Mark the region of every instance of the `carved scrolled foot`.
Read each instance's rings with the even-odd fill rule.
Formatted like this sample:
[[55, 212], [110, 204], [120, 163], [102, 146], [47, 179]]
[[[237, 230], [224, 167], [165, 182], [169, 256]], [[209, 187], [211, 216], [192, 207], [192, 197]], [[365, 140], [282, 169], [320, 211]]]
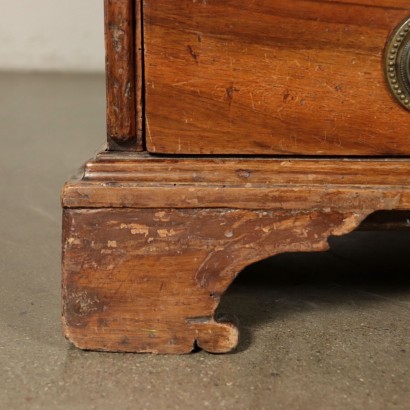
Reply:
[[64, 214], [63, 292], [63, 326], [65, 334], [76, 346], [84, 349], [110, 351], [166, 353], [189, 353], [196, 345], [209, 352], [219, 353], [229, 352], [237, 346], [239, 334], [237, 327], [226, 319], [214, 319], [221, 297], [240, 271], [249, 264], [275, 254], [288, 251], [319, 251], [327, 248], [327, 239], [330, 235], [351, 232], [366, 214], [308, 211], [289, 211], [214, 209], [119, 209], [65, 209]]
[[237, 325], [231, 322], [236, 320], [229, 318], [225, 318], [219, 317], [218, 320], [212, 319], [209, 320], [200, 318], [196, 319], [189, 319], [188, 321], [197, 331], [196, 343], [198, 347], [210, 353], [227, 353], [233, 351], [237, 347], [239, 340], [239, 331]]

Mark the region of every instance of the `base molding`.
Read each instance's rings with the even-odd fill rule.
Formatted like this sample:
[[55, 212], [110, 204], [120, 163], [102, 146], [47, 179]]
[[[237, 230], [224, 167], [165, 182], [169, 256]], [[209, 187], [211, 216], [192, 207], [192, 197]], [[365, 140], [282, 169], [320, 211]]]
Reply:
[[410, 209], [410, 189], [407, 180], [410, 170], [410, 161], [368, 161], [245, 159], [187, 159], [151, 158], [145, 154], [115, 155], [102, 154], [95, 160], [88, 162], [81, 177], [68, 182], [63, 191], [63, 327], [65, 336], [81, 349], [108, 351], [164, 353], [188, 353], [196, 346], [213, 353], [229, 352], [237, 346], [239, 334], [238, 328], [229, 321], [215, 319], [215, 312], [222, 296], [240, 271], [249, 264], [280, 253], [322, 251], [327, 249], [329, 236], [347, 234], [356, 228], [368, 215], [378, 210]]

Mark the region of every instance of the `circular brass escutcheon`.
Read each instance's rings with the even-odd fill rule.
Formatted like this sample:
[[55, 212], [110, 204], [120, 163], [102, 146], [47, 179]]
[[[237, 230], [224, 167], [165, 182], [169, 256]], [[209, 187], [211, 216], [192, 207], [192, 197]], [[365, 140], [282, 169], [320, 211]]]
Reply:
[[385, 71], [386, 77], [389, 87], [393, 94], [400, 104], [410, 111], [410, 18], [409, 18], [401, 24], [393, 33], [387, 45], [385, 53]]

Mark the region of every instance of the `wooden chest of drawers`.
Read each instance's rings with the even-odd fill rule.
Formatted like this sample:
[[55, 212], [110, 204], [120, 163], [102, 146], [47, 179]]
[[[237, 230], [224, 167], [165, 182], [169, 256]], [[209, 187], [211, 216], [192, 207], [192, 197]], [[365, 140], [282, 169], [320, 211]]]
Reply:
[[376, 210], [410, 210], [410, 141], [407, 131], [410, 127], [410, 13], [408, 0], [193, 0], [106, 0], [107, 98], [108, 149], [88, 162], [78, 176], [65, 184], [62, 197], [64, 211], [63, 268], [63, 327], [66, 336], [81, 348], [112, 351], [187, 353], [196, 345], [212, 352], [226, 352], [237, 346], [238, 330], [231, 322], [213, 317], [221, 297], [241, 269], [253, 262], [286, 251], [325, 251], [328, 237], [348, 233]]

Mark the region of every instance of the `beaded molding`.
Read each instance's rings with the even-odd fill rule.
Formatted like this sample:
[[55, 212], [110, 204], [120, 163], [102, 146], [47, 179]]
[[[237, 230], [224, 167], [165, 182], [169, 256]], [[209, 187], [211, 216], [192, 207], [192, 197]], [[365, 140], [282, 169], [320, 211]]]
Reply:
[[408, 18], [395, 30], [387, 44], [385, 55], [385, 69], [386, 77], [389, 87], [397, 101], [410, 112], [410, 18]]

